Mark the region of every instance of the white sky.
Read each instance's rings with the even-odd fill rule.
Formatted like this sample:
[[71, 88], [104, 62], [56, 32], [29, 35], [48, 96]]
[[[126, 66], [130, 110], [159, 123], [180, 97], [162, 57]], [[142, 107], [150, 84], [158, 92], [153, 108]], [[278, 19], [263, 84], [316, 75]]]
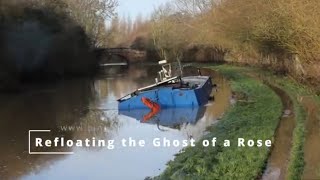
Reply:
[[119, 6], [117, 10], [118, 13], [120, 17], [127, 17], [129, 14], [131, 18], [134, 19], [140, 14], [144, 17], [146, 18], [147, 17], [151, 14], [155, 7], [156, 7], [169, 1], [170, 0], [119, 0]]

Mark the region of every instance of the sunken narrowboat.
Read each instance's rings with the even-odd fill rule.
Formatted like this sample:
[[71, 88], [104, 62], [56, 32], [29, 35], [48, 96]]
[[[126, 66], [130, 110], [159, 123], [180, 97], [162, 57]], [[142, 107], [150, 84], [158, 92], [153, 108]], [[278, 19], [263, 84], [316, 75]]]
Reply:
[[167, 108], [184, 107], [197, 107], [205, 105], [208, 101], [210, 97], [211, 92], [214, 87], [210, 76], [202, 76], [200, 72], [198, 76], [188, 76], [184, 77], [178, 76], [172, 77], [171, 64], [164, 60], [158, 63], [162, 65], [162, 69], [159, 72], [159, 81], [157, 77], [155, 84], [150, 85], [139, 89], [119, 99], [118, 110], [146, 109], [144, 108], [152, 109], [159, 109], [159, 108], [163, 109]]

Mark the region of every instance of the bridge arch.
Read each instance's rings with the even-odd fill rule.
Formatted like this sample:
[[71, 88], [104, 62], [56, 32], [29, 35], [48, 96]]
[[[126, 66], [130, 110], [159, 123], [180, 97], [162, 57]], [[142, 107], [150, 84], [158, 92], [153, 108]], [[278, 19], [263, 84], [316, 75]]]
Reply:
[[111, 61], [110, 58], [112, 56], [117, 56], [124, 60], [121, 62], [126, 62], [128, 65], [130, 62], [134, 62], [143, 61], [146, 56], [146, 52], [124, 47], [119, 47], [117, 48], [102, 48], [98, 50], [98, 51], [103, 62], [107, 63], [109, 62], [114, 63], [116, 63]]

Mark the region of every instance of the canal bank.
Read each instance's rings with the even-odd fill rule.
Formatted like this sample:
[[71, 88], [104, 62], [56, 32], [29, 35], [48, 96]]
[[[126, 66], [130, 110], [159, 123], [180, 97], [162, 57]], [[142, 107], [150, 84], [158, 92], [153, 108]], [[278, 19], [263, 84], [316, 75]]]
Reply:
[[[308, 160], [311, 154], [315, 154], [316, 150], [309, 147], [317, 147], [318, 142], [310, 140], [309, 135], [314, 139], [320, 129], [314, 128], [319, 126], [319, 120], [309, 116], [315, 116], [315, 112], [302, 103], [305, 97], [313, 96], [315, 101], [317, 98], [309, 90], [290, 78], [277, 76], [270, 72], [255, 68], [237, 67], [226, 65], [209, 67], [229, 79], [233, 93], [232, 98], [236, 99], [236, 104], [226, 112], [219, 123], [209, 128], [209, 134], [203, 139], [207, 139], [213, 136], [225, 139], [234, 139], [238, 137], [245, 137], [257, 139], [270, 138], [273, 140], [273, 148], [238, 148], [233, 145], [227, 148], [222, 145], [212, 148], [204, 148], [198, 144], [196, 148], [186, 148], [184, 152], [176, 155], [175, 160], [169, 162], [167, 168], [164, 173], [154, 179], [179, 179], [183, 178], [192, 179], [218, 179], [222, 178], [229, 179], [260, 179], [268, 167], [272, 166], [272, 157], [276, 157], [280, 155], [283, 161], [278, 164], [280, 172], [276, 179], [302, 179], [310, 178], [315, 179], [320, 178], [317, 172], [317, 166], [319, 168], [318, 156], [314, 156], [314, 160]], [[282, 116], [288, 115], [288, 106], [292, 106], [290, 114], [294, 115], [293, 123], [289, 123], [295, 127], [289, 128], [292, 137], [284, 132], [289, 129], [282, 125], [288, 123]], [[281, 90], [290, 102], [286, 103], [283, 102], [284, 97], [275, 91], [275, 88]], [[285, 143], [290, 147], [284, 148], [279, 147], [281, 140], [290, 141]], [[307, 124], [313, 124], [314, 126], [312, 133], [306, 130]], [[314, 124], [315, 120], [318, 124]], [[305, 139], [307, 133], [306, 143]]]

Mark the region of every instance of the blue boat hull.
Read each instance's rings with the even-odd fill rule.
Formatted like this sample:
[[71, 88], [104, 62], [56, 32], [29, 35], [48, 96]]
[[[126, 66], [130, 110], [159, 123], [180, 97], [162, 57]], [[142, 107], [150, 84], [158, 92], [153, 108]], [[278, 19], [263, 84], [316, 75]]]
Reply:
[[148, 99], [160, 105], [161, 108], [188, 107], [197, 107], [205, 105], [208, 101], [213, 87], [210, 77], [206, 76], [191, 76], [189, 77], [182, 78], [183, 82], [196, 86], [197, 87], [191, 88], [177, 88], [165, 86], [161, 86], [153, 89], [140, 92], [125, 100], [120, 100], [118, 106], [119, 110], [142, 109], [148, 108], [142, 101], [143, 97]]

